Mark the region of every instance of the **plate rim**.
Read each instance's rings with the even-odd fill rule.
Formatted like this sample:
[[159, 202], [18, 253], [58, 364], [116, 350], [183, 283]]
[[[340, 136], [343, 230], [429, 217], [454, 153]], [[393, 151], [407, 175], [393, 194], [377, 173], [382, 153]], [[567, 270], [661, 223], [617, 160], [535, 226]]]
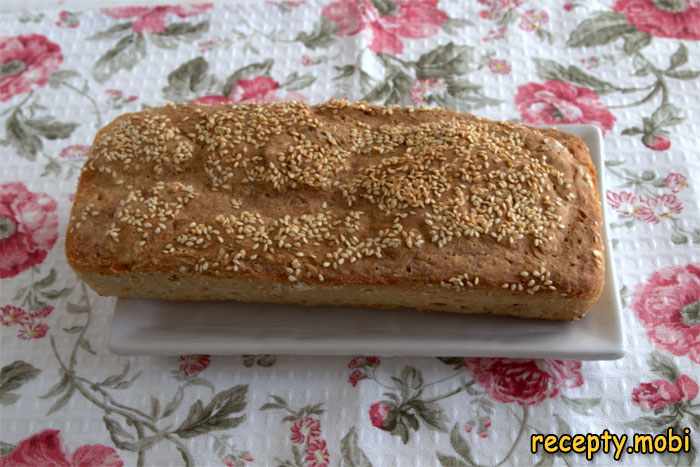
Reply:
[[[415, 357], [438, 356], [455, 353], [466, 356], [477, 356], [485, 358], [549, 358], [583, 360], [613, 360], [622, 358], [626, 355], [622, 317], [622, 306], [618, 292], [618, 283], [614, 262], [612, 258], [612, 248], [607, 219], [609, 215], [604, 201], [606, 190], [604, 139], [600, 129], [593, 125], [580, 124], [542, 126], [546, 128], [554, 128], [581, 137], [589, 148], [593, 164], [596, 169], [599, 195], [602, 211], [602, 228], [606, 250], [606, 284], [601, 300], [608, 288], [612, 297], [611, 310], [606, 311], [612, 314], [612, 332], [603, 336], [590, 333], [590, 337], [598, 337], [602, 340], [596, 348], [580, 349], [569, 351], [563, 348], [552, 351], [552, 349], [530, 350], [524, 353], [515, 348], [507, 349], [485, 349], [475, 353], [466, 349], [455, 350], [452, 341], [441, 347], [440, 342], [431, 341], [435, 351], [413, 353], [400, 351], [392, 341], [398, 336], [389, 336], [385, 339], [370, 338], [366, 341], [356, 335], [352, 346], [345, 342], [343, 347], [339, 348], [322, 338], [301, 341], [290, 336], [284, 344], [279, 337], [259, 337], [249, 340], [244, 351], [232, 344], [227, 352], [201, 341], [193, 343], [189, 342], [186, 353], [204, 353], [220, 355], [230, 355], [244, 353], [272, 353], [280, 355], [298, 355], [335, 356], [365, 353], [368, 345], [372, 347], [372, 353], [387, 356]], [[134, 299], [121, 299], [117, 298], [110, 322], [109, 349], [117, 355], [180, 355], [182, 350], [161, 347], [155, 349], [152, 342], [145, 345], [127, 341], [118, 334], [120, 317], [124, 320], [124, 312], [119, 313], [119, 304]], [[494, 316], [481, 317], [488, 321], [502, 319]], [[564, 324], [574, 326], [581, 320]], [[290, 341], [292, 347], [297, 346], [290, 352]], [[146, 300], [151, 303], [158, 300]]]

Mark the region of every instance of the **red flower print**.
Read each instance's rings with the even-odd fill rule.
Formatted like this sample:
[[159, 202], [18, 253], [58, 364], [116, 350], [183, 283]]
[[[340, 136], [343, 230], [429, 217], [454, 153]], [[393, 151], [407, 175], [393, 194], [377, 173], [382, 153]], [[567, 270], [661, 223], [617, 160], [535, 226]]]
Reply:
[[370, 406], [369, 413], [370, 421], [374, 427], [384, 430], [392, 430], [396, 424], [396, 420], [395, 411], [396, 407], [389, 403], [380, 401], [374, 403]]
[[482, 10], [479, 14], [481, 18], [491, 20], [498, 20], [509, 11], [523, 4], [525, 0], [478, 0], [478, 3], [488, 8], [486, 10]]
[[608, 191], [606, 194], [606, 198], [610, 206], [614, 208], [620, 217], [634, 217], [638, 206], [638, 199], [635, 193], [623, 191], [616, 193], [612, 191]]
[[0, 323], [4, 326], [10, 326], [27, 323], [31, 319], [27, 312], [21, 308], [9, 304], [0, 308]]
[[321, 439], [314, 439], [309, 444], [307, 448], [305, 459], [307, 467], [327, 467], [329, 463], [329, 454], [325, 440]]
[[489, 59], [488, 66], [491, 72], [497, 74], [509, 74], [511, 71], [511, 65], [507, 61], [499, 59]]
[[307, 416], [296, 421], [291, 428], [291, 441], [295, 444], [300, 444], [309, 443], [319, 438], [321, 434], [321, 430], [320, 421], [312, 417]]
[[476, 380], [495, 401], [510, 403], [516, 403], [526, 406], [537, 404], [548, 398], [554, 398], [558, 396], [562, 388], [580, 387], [583, 383], [583, 378], [580, 372], [581, 363], [577, 361], [547, 360], [529, 360], [474, 358], [476, 359], [465, 359], [465, 366], [472, 371]]
[[103, 9], [103, 13], [115, 19], [134, 19], [131, 25], [133, 32], [160, 33], [165, 32], [166, 26], [166, 17], [169, 15], [174, 15], [181, 18], [197, 15], [206, 12], [212, 8], [212, 4], [189, 4], [191, 5], [173, 6], [166, 5], [153, 7], [141, 6], [133, 6], [119, 7]]
[[644, 145], [650, 149], [657, 151], [663, 151], [667, 150], [671, 147], [671, 143], [670, 139], [666, 136], [661, 134], [649, 134], [643, 136], [642, 141]]
[[80, 24], [78, 17], [78, 15], [72, 12], [66, 11], [60, 11], [58, 19], [55, 24], [60, 27], [73, 29], [78, 27]]
[[181, 374], [188, 377], [196, 376], [208, 367], [210, 363], [210, 355], [184, 355], [179, 357], [179, 369]]
[[36, 310], [32, 311], [29, 315], [32, 319], [38, 319], [47, 317], [54, 311], [54, 307], [50, 305], [46, 306]]
[[448, 15], [437, 7], [438, 0], [394, 0], [390, 1], [364, 0], [335, 0], [323, 8], [322, 16], [336, 25], [336, 33], [342, 36], [352, 36], [367, 28], [371, 31], [372, 41], [369, 46], [372, 51], [379, 53], [400, 54], [403, 50], [402, 38], [424, 38], [429, 37], [437, 33], [442, 25], [448, 20]]
[[683, 203], [677, 198], [675, 194], [665, 194], [651, 197], [640, 198], [641, 205], [636, 208], [634, 214], [637, 219], [653, 224], [659, 223], [662, 219], [672, 218], [676, 214], [680, 214], [683, 209]]
[[644, 410], [658, 410], [681, 401], [681, 394], [677, 386], [671, 382], [664, 380], [657, 380], [650, 382], [641, 384], [632, 391], [632, 402], [639, 406]]
[[302, 57], [302, 58], [301, 62], [303, 66], [310, 66], [314, 64], [314, 60], [308, 55], [304, 54]]
[[59, 155], [59, 157], [66, 159], [81, 159], [86, 158], [91, 147], [87, 145], [71, 145], [62, 149]]
[[374, 367], [378, 366], [380, 363], [380, 358], [375, 356], [369, 356], [367, 357], [366, 358], [366, 362], [367, 366]]
[[52, 198], [45, 194], [39, 194], [28, 191], [22, 182], [0, 184], [0, 278], [12, 277], [33, 266], [40, 264], [46, 257], [49, 251], [54, 245], [58, 236], [57, 228], [58, 220], [56, 212], [57, 204]]
[[49, 328], [47, 324], [43, 323], [38, 323], [30, 322], [21, 325], [21, 327], [18, 332], [17, 337], [26, 340], [39, 339], [45, 336]]
[[348, 379], [348, 382], [354, 387], [356, 387], [359, 382], [360, 381], [367, 378], [368, 377], [366, 373], [361, 370], [357, 369], [352, 371]]
[[530, 83], [519, 86], [515, 100], [524, 122], [532, 124], [547, 124], [593, 123], [605, 130], [610, 130], [615, 122], [615, 118], [599, 99], [598, 95], [593, 90], [557, 80], [551, 80], [542, 84], [538, 83]]
[[522, 15], [520, 20], [519, 27], [523, 30], [532, 32], [541, 29], [548, 22], [549, 18], [548, 13], [543, 10], [536, 10], [532, 9], [527, 11]]
[[0, 467], [35, 467], [39, 466], [66, 467], [122, 467], [124, 464], [116, 450], [110, 447], [102, 445], [86, 445], [79, 448], [70, 456], [62, 446], [59, 431], [49, 429], [36, 434], [22, 441], [11, 451], [6, 455], [0, 458]]
[[563, 6], [563, 9], [568, 12], [570, 12], [574, 10], [575, 6], [574, 4], [570, 2], [566, 2]]
[[677, 193], [685, 189], [688, 185], [687, 178], [683, 175], [679, 173], [675, 172], [670, 172], [664, 180], [664, 186], [670, 189], [673, 193]]
[[474, 427], [473, 423], [469, 422], [466, 422], [464, 426], [464, 430], [466, 433], [470, 433], [473, 429]]
[[687, 264], [689, 265], [665, 268], [656, 272], [636, 290], [632, 304], [634, 312], [645, 328], [651, 341], [660, 348], [678, 356], [686, 355], [696, 363], [700, 363], [700, 321], [698, 317], [700, 313], [700, 264]]
[[381, 361], [379, 357], [373, 356], [369, 356], [365, 357], [361, 356], [352, 358], [348, 364], [348, 368], [352, 369], [357, 368], [362, 368], [367, 366], [371, 367], [375, 367], [379, 365]]
[[640, 31], [645, 32], [653, 36], [689, 40], [700, 40], [700, 2], [693, 0], [670, 1], [662, 0], [617, 0], [613, 6], [614, 10], [625, 15], [630, 24]]
[[483, 439], [487, 438], [489, 434], [487, 431], [483, 431], [478, 433], [478, 436]]
[[14, 96], [31, 91], [35, 85], [42, 86], [46, 84], [51, 74], [59, 68], [63, 60], [59, 45], [50, 41], [44, 36], [35, 34], [0, 38], [0, 102], [8, 100]]

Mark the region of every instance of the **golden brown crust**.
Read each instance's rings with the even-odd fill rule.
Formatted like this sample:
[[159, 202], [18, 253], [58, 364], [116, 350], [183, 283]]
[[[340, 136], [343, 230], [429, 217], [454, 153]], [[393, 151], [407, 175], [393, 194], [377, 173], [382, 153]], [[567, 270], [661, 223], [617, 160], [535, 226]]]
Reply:
[[[127, 277], [140, 274], [284, 284], [302, 284], [313, 288], [359, 286], [431, 290], [438, 288], [445, 301], [496, 290], [514, 304], [497, 312], [518, 315], [544, 298], [579, 301], [568, 313], [550, 313], [549, 319], [576, 319], [602, 293], [603, 267], [600, 204], [595, 186], [595, 172], [586, 146], [579, 138], [552, 130], [538, 130], [511, 123], [493, 122], [444, 110], [387, 108], [333, 101], [314, 107], [294, 103], [240, 106], [171, 106], [121, 116], [99, 132], [80, 180], [66, 242], [68, 261], [82, 277]], [[100, 293], [139, 296], [138, 288], [126, 291], [99, 287]], [[221, 294], [201, 298], [240, 298], [240, 294]], [[374, 305], [392, 306], [391, 297]], [[160, 298], [179, 298], [171, 292]]]

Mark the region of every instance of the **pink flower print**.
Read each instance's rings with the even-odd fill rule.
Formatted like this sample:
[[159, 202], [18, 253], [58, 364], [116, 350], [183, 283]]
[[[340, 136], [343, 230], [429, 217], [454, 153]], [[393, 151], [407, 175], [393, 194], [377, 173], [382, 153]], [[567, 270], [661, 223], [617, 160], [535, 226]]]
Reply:
[[643, 136], [642, 141], [644, 145], [650, 149], [657, 151], [663, 151], [668, 150], [671, 146], [671, 141], [666, 135], [662, 134], [649, 134]]
[[502, 26], [492, 29], [488, 33], [483, 39], [484, 42], [488, 42], [502, 39], [505, 37], [507, 30], [507, 26]]
[[38, 339], [43, 338], [46, 334], [49, 328], [47, 324], [43, 323], [27, 322], [28, 323], [22, 324], [18, 332], [17, 337], [26, 340]]
[[302, 57], [302, 58], [301, 62], [303, 66], [310, 66], [315, 64], [314, 60], [308, 55], [304, 54]]
[[214, 95], [206, 95], [208, 96], [203, 96], [196, 99], [192, 101], [193, 104], [204, 105], [224, 105], [231, 104], [234, 102], [226, 96]]
[[80, 24], [80, 22], [77, 14], [72, 12], [66, 11], [59, 11], [59, 16], [57, 22], [56, 20], [56, 25], [60, 27], [73, 29], [78, 27]]
[[291, 428], [291, 441], [295, 444], [308, 444], [314, 440], [318, 439], [321, 435], [321, 430], [320, 421], [312, 417], [307, 416], [295, 421]]
[[51, 467], [123, 467], [124, 464], [116, 450], [110, 447], [98, 444], [81, 446], [70, 456], [63, 448], [58, 430], [52, 430], [48, 429], [40, 432], [22, 441], [5, 456], [0, 457], [0, 467], [36, 467], [40, 466]]
[[617, 193], [609, 190], [605, 195], [609, 205], [615, 209], [619, 216], [629, 218], [634, 217], [636, 209], [637, 209], [638, 201], [636, 194], [630, 192], [622, 191]]
[[59, 158], [74, 160], [80, 160], [86, 158], [90, 149], [90, 145], [83, 145], [77, 144], [75, 145], [71, 145], [63, 148], [59, 154]]
[[520, 404], [524, 406], [536, 405], [548, 398], [556, 398], [560, 393], [561, 389], [577, 387], [583, 385], [583, 378], [580, 371], [581, 362], [575, 361], [551, 360], [527, 360], [492, 358], [470, 358], [465, 360], [465, 366], [472, 371], [477, 382], [484, 388], [491, 398], [499, 402]]
[[173, 15], [182, 18], [201, 14], [211, 9], [213, 4], [189, 4], [191, 5], [171, 6], [165, 5], [153, 7], [143, 6], [133, 6], [119, 7], [103, 9], [103, 13], [115, 19], [132, 19], [132, 31], [139, 33], [161, 33], [165, 31], [166, 27], [166, 16]]
[[58, 234], [58, 218], [56, 213], [57, 203], [47, 194], [30, 192], [22, 182], [13, 183], [0, 184], [0, 278], [14, 277], [28, 268], [42, 263], [57, 240]]
[[652, 197], [641, 198], [641, 205], [636, 208], [634, 214], [636, 218], [651, 224], [656, 224], [665, 219], [669, 219], [682, 212], [683, 208], [682, 202], [677, 198], [675, 194], [665, 194]]
[[326, 441], [322, 439], [313, 439], [308, 445], [305, 458], [306, 464], [307, 467], [328, 467], [329, 463], [329, 453], [327, 447]]
[[685, 266], [679, 266], [662, 269], [652, 274], [648, 281], [638, 288], [633, 299], [632, 308], [647, 332], [647, 336], [656, 346], [677, 356], [686, 355], [696, 363], [700, 363], [700, 323], [697, 318], [700, 308], [700, 265], [690, 263]]
[[699, 388], [697, 383], [688, 375], [683, 374], [678, 377], [676, 381], [676, 385], [680, 391], [682, 400], [687, 401], [692, 401], [697, 397]]
[[258, 103], [271, 102], [275, 100], [275, 92], [279, 87], [279, 83], [270, 77], [264, 76], [260, 76], [253, 79], [244, 79], [238, 80], [233, 88], [229, 97], [233, 102], [240, 103], [250, 102], [251, 103]]
[[510, 74], [511, 70], [511, 66], [506, 60], [498, 59], [490, 59], [488, 62], [488, 66], [491, 72], [497, 74]]
[[668, 406], [676, 403], [681, 400], [681, 394], [677, 387], [671, 382], [664, 380], [657, 380], [641, 384], [632, 391], [632, 402], [639, 406], [645, 410], [655, 410], [662, 409]]
[[538, 30], [542, 28], [548, 22], [549, 18], [548, 13], [543, 10], [536, 10], [532, 9], [526, 11], [521, 17], [520, 21], [519, 26], [522, 30], [533, 32]]
[[625, 15], [629, 23], [633, 25], [637, 30], [659, 37], [689, 40], [700, 40], [700, 3], [694, 0], [667, 1], [659, 0], [617, 0], [613, 6], [614, 10]]
[[20, 325], [28, 322], [30, 318], [26, 311], [21, 308], [9, 304], [0, 308], [0, 322], [3, 326], [7, 326]]
[[672, 191], [673, 193], [677, 193], [688, 187], [687, 178], [683, 175], [679, 173], [675, 172], [671, 172], [664, 178], [664, 186]]
[[36, 86], [44, 86], [53, 72], [57, 70], [64, 60], [59, 45], [49, 40], [44, 35], [31, 34], [8, 37], [0, 37], [0, 102], [6, 101], [17, 95], [30, 92]]
[[33, 319], [39, 319], [48, 317], [54, 310], [54, 306], [48, 305], [43, 307], [33, 311], [28, 315]]
[[611, 129], [615, 121], [613, 114], [604, 106], [596, 92], [588, 88], [576, 86], [567, 82], [552, 80], [543, 83], [529, 83], [519, 86], [515, 98], [515, 102], [525, 122], [531, 124], [542, 124], [546, 125], [572, 123], [594, 123], [606, 131]]
[[343, 36], [352, 36], [364, 30], [370, 30], [372, 38], [369, 48], [376, 53], [401, 54], [403, 50], [402, 38], [425, 38], [435, 35], [449, 18], [446, 13], [437, 7], [438, 0], [403, 0], [381, 1], [359, 0], [335, 0], [323, 8], [322, 16], [335, 24], [337, 34]]
[[478, 0], [478, 3], [488, 8], [479, 12], [479, 16], [484, 19], [493, 20], [498, 20], [509, 11], [523, 4], [525, 0]]
[[644, 410], [660, 410], [683, 401], [692, 401], [698, 395], [698, 385], [692, 378], [684, 374], [678, 377], [675, 382], [664, 380], [657, 380], [641, 384], [632, 391], [632, 401]]

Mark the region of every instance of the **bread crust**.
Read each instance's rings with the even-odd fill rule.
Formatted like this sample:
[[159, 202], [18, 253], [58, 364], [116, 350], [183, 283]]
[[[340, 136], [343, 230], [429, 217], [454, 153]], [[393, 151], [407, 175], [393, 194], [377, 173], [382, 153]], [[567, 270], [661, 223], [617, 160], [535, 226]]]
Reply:
[[387, 108], [339, 100], [316, 106], [294, 103], [207, 107], [191, 105], [170, 106], [123, 115], [99, 131], [79, 181], [66, 241], [67, 260], [84, 281], [102, 295], [180, 300], [227, 300], [377, 307], [404, 307], [465, 313], [489, 313], [532, 318], [566, 320], [581, 318], [602, 293], [604, 272], [601, 212], [594, 168], [586, 145], [579, 138], [554, 130], [541, 130], [506, 122], [494, 122], [440, 109]]

